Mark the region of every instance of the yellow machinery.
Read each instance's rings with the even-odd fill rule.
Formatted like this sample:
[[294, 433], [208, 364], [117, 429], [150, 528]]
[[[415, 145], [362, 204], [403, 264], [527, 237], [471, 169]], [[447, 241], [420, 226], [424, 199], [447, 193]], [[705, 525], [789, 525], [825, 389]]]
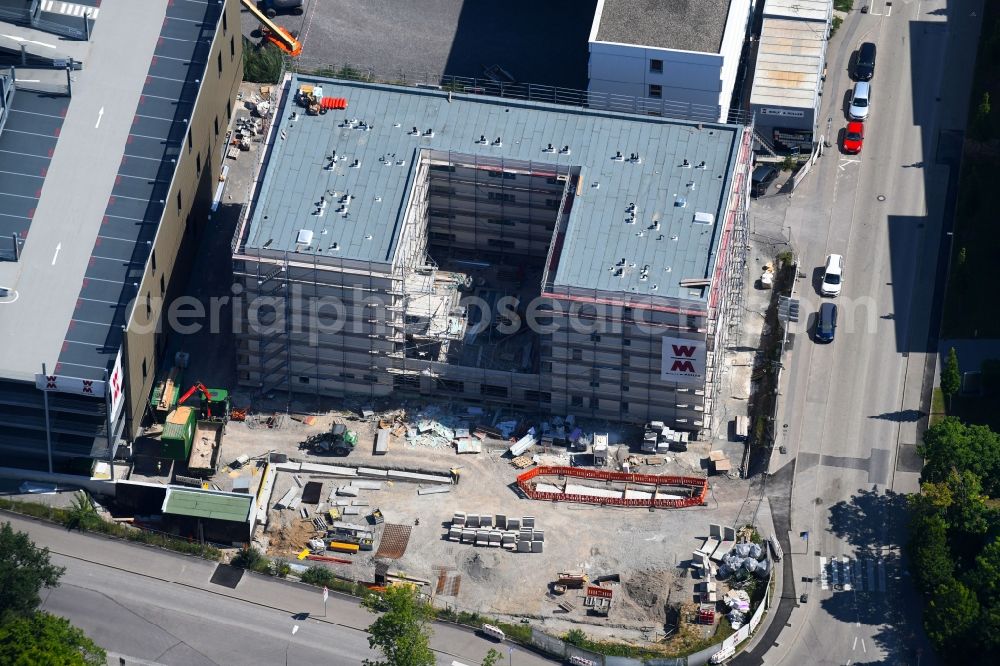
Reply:
[[243, 5], [262, 25], [265, 39], [292, 57], [298, 57], [302, 51], [302, 44], [289, 32], [275, 23], [258, 9], [255, 0], [241, 0]]

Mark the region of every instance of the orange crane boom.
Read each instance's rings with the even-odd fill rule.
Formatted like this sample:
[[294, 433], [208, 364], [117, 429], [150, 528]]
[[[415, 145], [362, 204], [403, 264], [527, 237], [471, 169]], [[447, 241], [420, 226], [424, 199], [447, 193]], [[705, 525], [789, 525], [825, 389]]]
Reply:
[[[177, 403], [178, 406], [182, 404], [197, 391], [200, 391], [204, 396], [207, 401], [211, 402], [211, 395], [208, 389], [200, 382], [196, 382], [188, 391], [178, 398]], [[206, 415], [211, 419], [211, 412], [209, 407]]]
[[302, 51], [302, 44], [286, 30], [275, 23], [259, 10], [256, 4], [255, 0], [241, 0], [243, 5], [266, 29], [265, 34], [265, 38], [280, 49], [291, 56], [296, 57], [300, 55]]

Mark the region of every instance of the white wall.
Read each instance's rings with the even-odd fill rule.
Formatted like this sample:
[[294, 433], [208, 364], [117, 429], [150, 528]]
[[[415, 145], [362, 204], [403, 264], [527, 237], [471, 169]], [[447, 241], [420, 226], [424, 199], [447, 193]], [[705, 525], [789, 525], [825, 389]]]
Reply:
[[[729, 15], [720, 53], [705, 53], [596, 41], [596, 27], [592, 31], [589, 45], [588, 90], [594, 92], [633, 96], [648, 100], [648, 85], [657, 84], [663, 87], [662, 99], [665, 103], [665, 114], [682, 118], [684, 105], [698, 105], [703, 115], [705, 106], [716, 109], [719, 120], [725, 121], [733, 90], [752, 0], [733, 0], [730, 6]], [[653, 59], [664, 60], [663, 73], [650, 72], [649, 62]]]

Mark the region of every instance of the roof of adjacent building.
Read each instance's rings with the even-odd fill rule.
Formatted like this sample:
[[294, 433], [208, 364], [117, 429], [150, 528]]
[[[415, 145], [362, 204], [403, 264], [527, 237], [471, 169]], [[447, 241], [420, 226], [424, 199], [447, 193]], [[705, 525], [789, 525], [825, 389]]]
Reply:
[[250, 495], [195, 489], [184, 489], [169, 487], [166, 492], [161, 513], [235, 522], [248, 522], [254, 498]]
[[766, 0], [763, 11], [764, 18], [773, 17], [824, 22], [831, 16], [833, 0]]
[[598, 2], [595, 35], [596, 41], [619, 43], [658, 48], [719, 54], [732, 0], [604, 0]]
[[807, 21], [767, 18], [763, 22], [758, 49], [757, 60], [750, 100], [750, 105], [801, 108], [810, 109], [815, 107], [825, 61], [826, 35], [824, 24]]
[[[122, 330], [162, 215], [166, 196], [223, 5], [215, 2], [141, 2], [103, 2], [90, 41], [57, 40], [59, 53], [84, 64], [73, 76], [71, 97], [59, 93], [58, 80], [24, 74], [17, 78], [40, 79], [17, 88], [0, 141], [0, 231], [5, 242], [14, 233], [25, 239], [19, 261], [0, 261], [0, 286], [8, 290], [8, 298], [0, 302], [0, 377], [30, 381], [46, 362], [48, 374], [99, 381], [110, 371], [121, 346]], [[3, 24], [4, 34], [40, 40], [32, 29]]]
[[[326, 264], [340, 259], [389, 263], [392, 259], [417, 161], [423, 149], [529, 164], [541, 171], [581, 171], [555, 278], [555, 284], [620, 292], [689, 297], [679, 279], [710, 277], [719, 243], [741, 128], [729, 125], [696, 123], [422, 89], [292, 76], [289, 87], [294, 92], [302, 82], [322, 85], [324, 96], [347, 98], [349, 109], [310, 117], [295, 106], [288, 91], [278, 113], [275, 138], [246, 235], [245, 252], [251, 256], [257, 249], [297, 253], [298, 261], [311, 262], [313, 256], [323, 257]], [[630, 267], [621, 278], [612, 275], [612, 267], [624, 257]], [[614, 160], [616, 153], [641, 155], [641, 163]], [[336, 211], [345, 192], [353, 197], [345, 215]], [[714, 216], [712, 224], [694, 224], [695, 212]], [[300, 230], [313, 232], [309, 247], [297, 242]], [[481, 135], [502, 140], [501, 147], [477, 143]], [[365, 122], [368, 130], [345, 126], [346, 118]], [[629, 203], [636, 204], [636, 224], [627, 223]], [[331, 202], [321, 216], [315, 214], [321, 196]], [[333, 169], [326, 169], [334, 152], [339, 157]], [[640, 270], [649, 265], [648, 278], [640, 280]], [[557, 150], [569, 145], [569, 155]], [[422, 135], [410, 135], [415, 126]], [[549, 143], [558, 149], [547, 153]]]

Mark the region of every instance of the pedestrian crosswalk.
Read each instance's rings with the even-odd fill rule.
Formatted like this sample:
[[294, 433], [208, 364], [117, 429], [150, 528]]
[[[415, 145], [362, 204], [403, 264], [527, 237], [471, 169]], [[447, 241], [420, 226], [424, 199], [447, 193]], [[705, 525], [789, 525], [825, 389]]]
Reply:
[[853, 558], [844, 555], [828, 557], [818, 556], [820, 586], [821, 590], [848, 591], [884, 594], [886, 592], [887, 568], [887, 562], [882, 557], [871, 557]]
[[42, 11], [80, 17], [87, 16], [91, 19], [96, 19], [99, 12], [99, 8], [67, 2], [59, 0], [42, 0], [41, 5]]

